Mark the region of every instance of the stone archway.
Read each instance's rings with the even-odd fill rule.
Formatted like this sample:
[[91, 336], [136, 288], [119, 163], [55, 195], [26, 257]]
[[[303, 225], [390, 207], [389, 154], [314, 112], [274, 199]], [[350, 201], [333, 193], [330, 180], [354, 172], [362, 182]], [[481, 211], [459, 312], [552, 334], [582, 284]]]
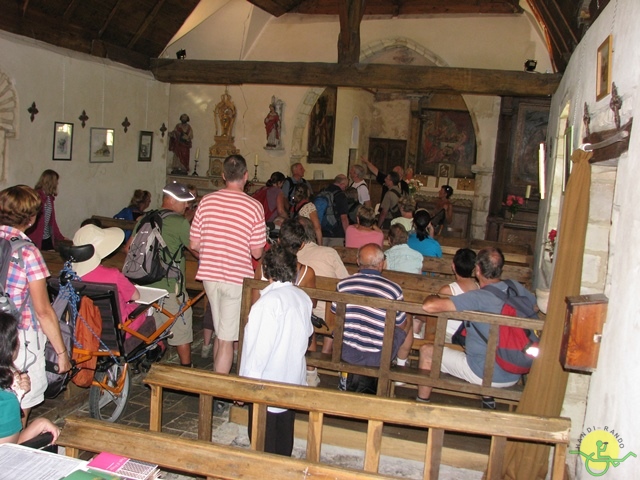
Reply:
[[[437, 66], [449, 66], [444, 60], [426, 48], [410, 39], [402, 37], [378, 40], [371, 43], [361, 49], [360, 59], [361, 63], [368, 63], [407, 64]], [[290, 164], [298, 162], [307, 155], [306, 140], [304, 133], [308, 123], [310, 114], [318, 98], [325, 88], [314, 87], [309, 89], [303, 99], [302, 104], [298, 109], [292, 134]]]
[[16, 134], [18, 106], [17, 95], [14, 87], [9, 77], [4, 72], [0, 71], [0, 181], [6, 181], [6, 165], [7, 161], [6, 154], [6, 140], [10, 138], [15, 138]]

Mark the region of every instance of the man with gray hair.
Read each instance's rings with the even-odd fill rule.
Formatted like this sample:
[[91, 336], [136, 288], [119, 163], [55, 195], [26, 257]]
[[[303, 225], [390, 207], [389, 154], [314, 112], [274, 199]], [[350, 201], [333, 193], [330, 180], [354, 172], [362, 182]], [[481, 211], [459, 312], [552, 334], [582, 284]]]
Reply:
[[291, 165], [291, 176], [286, 178], [281, 188], [285, 197], [289, 203], [289, 207], [295, 205], [294, 199], [295, 187], [300, 184], [306, 184], [308, 187], [311, 195], [313, 191], [311, 184], [307, 180], [303, 178], [305, 171], [304, 166], [298, 162]]
[[364, 178], [366, 171], [362, 165], [356, 164], [351, 167], [349, 171], [349, 176], [352, 182], [350, 186], [355, 189], [358, 193], [358, 203], [359, 203], [368, 207], [371, 207], [371, 203], [369, 191]]
[[[347, 304], [344, 324], [343, 345], [341, 356], [343, 361], [357, 365], [379, 367], [383, 345], [386, 310], [359, 305]], [[359, 249], [357, 258], [359, 269], [358, 273], [342, 280], [337, 285], [337, 291], [341, 293], [349, 293], [394, 300], [404, 300], [402, 289], [398, 284], [380, 275], [386, 264], [383, 249], [378, 244], [366, 244]], [[397, 311], [395, 318], [395, 326], [392, 353], [392, 358], [399, 356], [407, 357], [413, 338], [410, 334], [411, 324], [405, 312]], [[347, 377], [346, 390], [351, 391], [376, 394], [377, 379], [350, 374]], [[336, 303], [331, 306], [332, 312], [336, 313]]]

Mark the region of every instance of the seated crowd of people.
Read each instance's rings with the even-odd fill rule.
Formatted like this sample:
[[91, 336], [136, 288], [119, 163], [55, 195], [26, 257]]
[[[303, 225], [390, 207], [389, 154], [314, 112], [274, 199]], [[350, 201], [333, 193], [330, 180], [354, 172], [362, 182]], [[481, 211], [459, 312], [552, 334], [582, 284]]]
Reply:
[[[243, 156], [231, 154], [223, 163], [224, 188], [198, 199], [196, 188], [173, 182], [164, 187], [160, 211], [163, 219], [161, 232], [171, 261], [185, 278], [185, 250], [199, 260], [196, 279], [201, 281], [209, 299], [205, 310], [203, 356], [212, 356], [214, 372], [230, 374], [238, 341], [243, 278], [252, 277], [268, 281], [270, 285], [255, 295], [245, 332], [239, 375], [315, 387], [321, 383], [316, 369], [306, 366], [305, 353], [319, 348], [311, 321], [312, 315], [324, 322], [327, 309], [335, 313], [337, 305], [314, 300], [295, 286], [315, 288], [318, 276], [338, 279], [337, 291], [403, 301], [402, 287], [381, 274], [386, 269], [421, 275], [424, 256], [442, 257], [428, 210], [417, 209], [413, 199], [405, 194], [401, 170], [384, 175], [364, 159], [366, 165], [386, 187], [377, 218], [366, 186], [363, 165], [352, 166], [348, 176], [339, 174], [325, 191], [324, 202], [315, 202], [311, 186], [304, 178], [304, 167], [299, 163], [292, 166], [290, 178], [275, 171], [266, 186], [251, 197], [244, 192], [249, 176]], [[60, 373], [70, 370], [71, 364], [45, 290], [48, 270], [35, 240], [31, 242], [25, 233], [45, 215], [51, 223], [58, 174], [54, 174], [54, 188], [43, 193], [22, 185], [0, 191], [0, 240], [18, 238], [25, 241], [12, 260], [5, 290], [15, 301], [20, 319], [0, 314], [0, 441], [16, 441], [47, 430], [57, 435], [56, 427], [40, 420], [26, 427], [30, 409], [42, 402], [45, 385], [43, 352], [32, 348], [48, 339], [56, 349]], [[493, 285], [504, 291], [508, 287], [500, 280], [505, 258], [498, 248], [488, 248], [476, 253], [464, 248], [455, 254], [451, 268], [457, 280], [441, 289], [440, 296], [427, 296], [422, 307], [426, 314], [458, 310], [475, 310], [499, 314], [500, 300], [482, 287]], [[139, 297], [134, 284], [120, 270], [103, 266], [100, 262], [119, 248], [131, 248], [152, 200], [149, 192], [136, 189], [129, 205], [115, 217], [139, 221], [129, 235], [118, 228], [103, 228], [89, 221], [72, 236], [75, 245], [93, 244], [95, 254], [88, 260], [73, 265], [81, 280], [117, 284], [123, 321], [133, 309], [131, 302]], [[386, 311], [357, 305], [346, 305], [341, 360], [354, 365], [380, 366]], [[468, 328], [467, 352], [445, 349], [441, 370], [474, 384], [481, 384], [486, 344]], [[290, 456], [293, 438], [292, 413], [272, 407], [268, 408], [267, 451]], [[424, 319], [397, 311], [393, 341], [393, 359], [400, 366], [407, 364], [414, 337], [419, 335]], [[176, 349], [181, 366], [192, 366], [191, 347], [193, 340], [192, 312], [190, 308], [174, 323], [168, 344]], [[163, 305], [169, 312], [177, 312], [188, 299], [186, 283], [169, 275], [148, 286], [165, 289], [168, 293]], [[341, 388], [351, 391], [376, 393], [376, 379], [349, 374]], [[350, 276], [335, 246], [357, 247], [358, 272]], [[520, 378], [495, 367], [493, 380], [496, 387], [513, 385]], [[50, 235], [39, 242], [43, 249], [65, 239], [55, 226], [42, 229]], [[433, 348], [427, 344], [420, 348], [420, 368], [431, 368]], [[332, 353], [332, 330], [323, 334], [322, 353]], [[267, 223], [277, 225], [278, 239], [274, 242], [267, 238]], [[417, 401], [430, 401], [430, 387], [419, 387]], [[447, 329], [448, 341], [459, 326], [452, 323]], [[154, 314], [156, 327], [166, 319]], [[519, 294], [533, 296], [518, 284]], [[350, 187], [351, 205], [345, 192]]]

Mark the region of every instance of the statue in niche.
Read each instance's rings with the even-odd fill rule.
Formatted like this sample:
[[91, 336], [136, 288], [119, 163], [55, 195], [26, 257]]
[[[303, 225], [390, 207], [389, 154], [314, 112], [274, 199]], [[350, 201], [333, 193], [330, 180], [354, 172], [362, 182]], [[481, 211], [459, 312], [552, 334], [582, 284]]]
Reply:
[[225, 92], [221, 97], [221, 101], [216, 106], [214, 111], [216, 123], [216, 137], [227, 137], [232, 138], [233, 127], [236, 117], [236, 108], [234, 104], [231, 100], [231, 97], [226, 90]]
[[180, 121], [169, 134], [169, 151], [173, 151], [172, 169], [172, 173], [177, 174], [186, 174], [189, 170], [189, 162], [190, 150], [192, 146], [193, 134], [193, 130], [189, 123], [190, 119], [186, 113], [180, 116]]
[[269, 112], [264, 120], [267, 142], [265, 149], [278, 149], [281, 145], [281, 124], [282, 102], [276, 99], [273, 95], [271, 103], [269, 106]]

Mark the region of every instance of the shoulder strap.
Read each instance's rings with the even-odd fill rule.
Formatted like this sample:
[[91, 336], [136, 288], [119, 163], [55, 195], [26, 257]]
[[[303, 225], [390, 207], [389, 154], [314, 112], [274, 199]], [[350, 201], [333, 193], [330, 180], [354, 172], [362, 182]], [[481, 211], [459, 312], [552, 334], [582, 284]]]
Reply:
[[395, 194], [398, 197], [396, 198], [400, 198], [401, 194], [395, 190], [393, 189], [389, 189], [388, 192], [391, 193]]
[[497, 297], [504, 302], [506, 302], [509, 297], [509, 295], [495, 286], [493, 285], [487, 285], [481, 288], [491, 293], [495, 296]]

